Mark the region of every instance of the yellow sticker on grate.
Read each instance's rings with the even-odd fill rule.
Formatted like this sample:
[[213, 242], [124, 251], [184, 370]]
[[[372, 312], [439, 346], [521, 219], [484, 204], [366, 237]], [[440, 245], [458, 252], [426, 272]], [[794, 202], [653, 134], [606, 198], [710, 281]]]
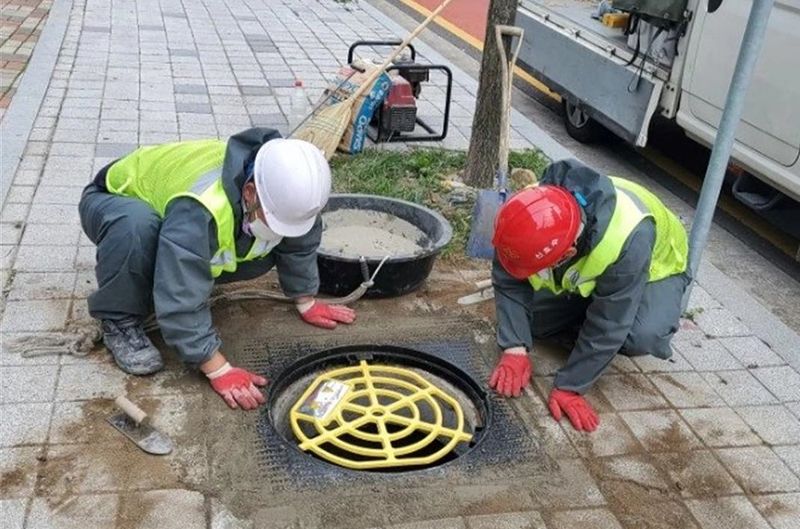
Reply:
[[290, 411], [291, 426], [301, 449], [340, 466], [353, 469], [375, 469], [433, 464], [451, 453], [459, 443], [472, 441], [472, 435], [465, 430], [466, 422], [460, 402], [413, 370], [396, 366], [371, 364], [363, 360], [358, 365], [334, 369], [316, 377]]

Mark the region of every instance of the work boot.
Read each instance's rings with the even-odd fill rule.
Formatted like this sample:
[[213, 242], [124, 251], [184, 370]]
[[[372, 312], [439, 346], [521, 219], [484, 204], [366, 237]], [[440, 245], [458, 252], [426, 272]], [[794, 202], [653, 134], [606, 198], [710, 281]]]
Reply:
[[119, 367], [127, 373], [135, 375], [148, 375], [163, 369], [164, 365], [160, 352], [152, 343], [145, 333], [142, 322], [139, 318], [130, 317], [119, 320], [102, 320], [103, 336], [104, 343], [110, 351]]

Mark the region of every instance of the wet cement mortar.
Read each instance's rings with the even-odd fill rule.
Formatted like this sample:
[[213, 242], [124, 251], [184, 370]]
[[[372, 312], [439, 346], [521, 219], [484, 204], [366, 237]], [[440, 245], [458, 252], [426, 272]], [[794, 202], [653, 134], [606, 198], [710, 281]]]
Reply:
[[[136, 529], [149, 512], [165, 508], [153, 498], [136, 492], [159, 489], [182, 489], [200, 492], [241, 520], [251, 520], [254, 527], [360, 528], [457, 516], [493, 514], [538, 509], [546, 519], [559, 510], [606, 505], [626, 528], [696, 527], [695, 522], [681, 500], [682, 494], [713, 495], [725, 485], [723, 478], [714, 475], [680, 474], [690, 466], [682, 454], [692, 447], [677, 427], [656, 434], [648, 441], [667, 448], [674, 456], [658, 458], [636, 443], [624, 459], [595, 456], [593, 439], [577, 435], [571, 437], [579, 453], [552, 437], [546, 412], [525, 396], [509, 404], [539, 448], [517, 458], [510, 453], [508, 465], [475, 470], [469, 466], [450, 465], [444, 474], [428, 475], [423, 473], [346, 483], [323, 483], [302, 491], [275, 476], [264, 475], [255, 449], [260, 440], [257, 428], [259, 414], [230, 411], [203, 380], [168, 354], [168, 369], [150, 378], [126, 378], [126, 393], [154, 417], [155, 424], [174, 439], [177, 449], [167, 457], [147, 456], [104, 422], [114, 410], [109, 398], [81, 401], [79, 416], [65, 422], [60, 431], [62, 440], [15, 462], [0, 478], [2, 489], [12, 492], [35, 479], [35, 495], [46, 498], [50, 508], [67, 514], [77, 494], [121, 492], [113, 528]], [[463, 308], [456, 304], [457, 298], [474, 290], [472, 283], [484, 275], [438, 266], [434, 272], [435, 279], [415, 293], [396, 299], [357, 302], [358, 320], [353, 328], [324, 331], [305, 326], [288, 306], [266, 302], [235, 303], [215, 309], [215, 321], [225, 342], [225, 351], [235, 363], [238, 352], [258, 344], [290, 340], [317, 351], [333, 338], [341, 343], [392, 343], [411, 331], [436, 337], [447, 324], [468, 322], [488, 369], [496, 357], [493, 335], [493, 302]], [[537, 348], [536, 374], [549, 374], [566, 359], [565, 351], [546, 346]], [[601, 392], [588, 395], [599, 412], [612, 411]], [[89, 362], [110, 363], [102, 349], [89, 357]], [[623, 374], [621, 384], [640, 385], [638, 379]], [[533, 390], [541, 397], [546, 392], [539, 382]], [[272, 286], [274, 277], [263, 283]]]
[[367, 210], [341, 209], [323, 214], [324, 229], [320, 248], [328, 254], [352, 257], [381, 258], [385, 256], [410, 256], [419, 254], [430, 246], [430, 242], [424, 232], [412, 224], [389, 213]]

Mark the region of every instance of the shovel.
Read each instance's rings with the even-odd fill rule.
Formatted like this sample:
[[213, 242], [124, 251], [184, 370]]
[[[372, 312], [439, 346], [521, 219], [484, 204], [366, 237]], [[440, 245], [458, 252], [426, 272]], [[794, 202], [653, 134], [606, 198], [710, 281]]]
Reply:
[[115, 404], [123, 412], [112, 416], [107, 419], [110, 424], [145, 452], [155, 455], [166, 455], [172, 452], [173, 446], [171, 439], [151, 426], [147, 414], [124, 396], [120, 396], [115, 399]]
[[[513, 26], [496, 25], [495, 30], [496, 41], [501, 60], [501, 80], [502, 104], [499, 149], [499, 160], [496, 178], [496, 189], [479, 191], [473, 213], [472, 225], [467, 245], [467, 256], [483, 259], [492, 259], [494, 254], [492, 243], [495, 218], [499, 209], [507, 198], [508, 167], [511, 103], [511, 99], [513, 84], [513, 70], [521, 46], [524, 30]], [[509, 63], [502, 39], [503, 36], [518, 37]]]

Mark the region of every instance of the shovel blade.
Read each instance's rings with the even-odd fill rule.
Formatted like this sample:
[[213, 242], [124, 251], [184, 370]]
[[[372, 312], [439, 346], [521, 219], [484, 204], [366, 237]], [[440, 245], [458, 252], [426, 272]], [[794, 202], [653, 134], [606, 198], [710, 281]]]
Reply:
[[496, 214], [505, 200], [505, 194], [495, 190], [483, 190], [478, 193], [473, 212], [472, 224], [466, 250], [468, 256], [475, 258], [491, 260], [495, 254], [492, 242]]
[[122, 413], [112, 416], [107, 419], [111, 425], [145, 452], [155, 455], [166, 455], [172, 452], [174, 446], [170, 438], [147, 424], [138, 424], [125, 414]]

